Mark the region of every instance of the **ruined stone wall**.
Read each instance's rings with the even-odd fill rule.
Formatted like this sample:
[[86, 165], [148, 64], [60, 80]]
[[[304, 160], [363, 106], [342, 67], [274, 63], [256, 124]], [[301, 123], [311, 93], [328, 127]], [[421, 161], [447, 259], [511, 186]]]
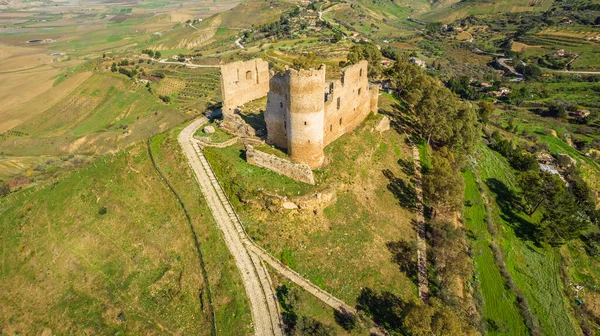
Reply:
[[325, 64], [318, 69], [302, 70], [288, 69], [282, 74], [270, 76], [267, 62], [260, 59], [255, 59], [244, 62], [235, 62], [221, 67], [221, 79], [222, 83], [224, 120], [222, 126], [235, 132], [244, 124], [234, 112], [235, 108], [250, 101], [267, 96], [267, 107], [264, 115], [267, 128], [267, 142], [281, 148], [286, 148], [292, 160], [305, 163], [312, 168], [319, 168], [325, 160], [323, 148], [342, 135], [357, 127], [369, 113], [377, 111], [378, 87], [369, 85], [367, 75], [368, 61], [363, 61], [343, 69], [340, 80], [325, 82]]
[[373, 84], [369, 86], [370, 94], [370, 100], [371, 98], [370, 104], [370, 108], [371, 112], [375, 114], [378, 113], [378, 102], [380, 86], [379, 84]]
[[266, 111], [264, 113], [265, 122], [267, 127], [267, 142], [281, 148], [287, 148], [287, 125], [289, 122], [289, 104], [288, 100], [289, 94], [289, 86], [288, 77], [283, 74], [275, 74], [270, 80], [270, 89], [268, 94]]
[[371, 111], [377, 111], [378, 87], [369, 85], [367, 75], [367, 61], [363, 61], [343, 69], [341, 79], [330, 82], [325, 82], [325, 68], [323, 64], [319, 69], [303, 70], [288, 69], [284, 74], [277, 74], [271, 78], [265, 119], [267, 126], [268, 137], [267, 142], [282, 148], [287, 148], [290, 157], [295, 161], [307, 163], [313, 169], [321, 166], [324, 161], [324, 147], [342, 135], [357, 127]]
[[326, 94], [324, 132], [324, 145], [326, 146], [342, 135], [356, 128], [366, 117], [371, 111], [371, 93], [369, 86], [367, 75], [367, 68], [368, 62], [363, 60], [356, 64], [343, 69], [341, 79], [329, 83], [325, 90]]
[[266, 96], [269, 91], [269, 81], [270, 75], [267, 61], [260, 59], [253, 59], [245, 62], [239, 61], [220, 66], [221, 78], [221, 87], [224, 110], [229, 109], [233, 109], [253, 100]]
[[271, 154], [265, 153], [255, 149], [250, 145], [246, 145], [246, 159], [248, 163], [267, 169], [271, 170], [277, 173], [298, 181], [311, 184], [315, 184], [313, 172], [307, 164], [301, 163], [294, 163]]

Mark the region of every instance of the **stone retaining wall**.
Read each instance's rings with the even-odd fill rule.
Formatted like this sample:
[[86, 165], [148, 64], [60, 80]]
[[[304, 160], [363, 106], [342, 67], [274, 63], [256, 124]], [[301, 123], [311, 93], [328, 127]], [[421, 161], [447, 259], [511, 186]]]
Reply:
[[210, 142], [211, 141], [206, 141], [203, 139], [197, 139], [201, 147], [205, 147], [224, 148], [230, 146], [234, 144], [238, 141], [238, 137], [236, 137], [226, 141], [218, 143]]
[[246, 158], [247, 162], [253, 165], [273, 171], [277, 173], [298, 181], [314, 185], [315, 184], [313, 172], [307, 164], [299, 163], [295, 163], [255, 149], [250, 145], [246, 145]]

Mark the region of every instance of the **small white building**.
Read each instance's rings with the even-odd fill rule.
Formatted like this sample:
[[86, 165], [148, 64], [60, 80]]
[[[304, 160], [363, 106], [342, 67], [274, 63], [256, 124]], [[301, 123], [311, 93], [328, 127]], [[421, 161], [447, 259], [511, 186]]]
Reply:
[[417, 65], [423, 68], [426, 68], [427, 66], [425, 61], [419, 58], [413, 57], [412, 56], [409, 60], [410, 63]]

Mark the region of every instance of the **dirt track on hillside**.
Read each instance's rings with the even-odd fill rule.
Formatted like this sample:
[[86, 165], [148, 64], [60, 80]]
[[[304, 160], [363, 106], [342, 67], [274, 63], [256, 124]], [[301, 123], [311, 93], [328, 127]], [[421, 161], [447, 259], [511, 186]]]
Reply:
[[[247, 294], [250, 300], [256, 335], [282, 335], [280, 313], [275, 294], [265, 266], [263, 262], [267, 263], [279, 273], [307, 291], [331, 307], [343, 313], [350, 314], [356, 314], [355, 309], [312, 283], [290, 268], [282, 263], [252, 241], [248, 236], [210, 166], [193, 136], [197, 129], [207, 122], [207, 118], [200, 118], [189, 125], [180, 133], [178, 140], [196, 177], [213, 216], [223, 234], [227, 245], [234, 258], [242, 277]], [[373, 330], [378, 334], [383, 334], [377, 330]]]

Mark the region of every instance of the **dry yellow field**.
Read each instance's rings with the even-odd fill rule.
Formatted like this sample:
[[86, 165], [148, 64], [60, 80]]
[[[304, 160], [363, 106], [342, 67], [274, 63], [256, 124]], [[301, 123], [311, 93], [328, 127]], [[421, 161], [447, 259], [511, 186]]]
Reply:
[[88, 73], [81, 73], [73, 75], [59, 85], [54, 86], [56, 79], [64, 70], [68, 66], [73, 66], [80, 62], [74, 61], [57, 63], [55, 59], [49, 55], [49, 52], [43, 49], [0, 45], [0, 91], [0, 101], [4, 102], [0, 106], [0, 133], [12, 128], [40, 113], [67, 95], [91, 75]]
[[463, 31], [458, 34], [457, 33], [456, 39], [460, 41], [467, 41], [472, 39], [473, 38], [471, 34], [472, 33], [470, 33], [466, 31]]
[[523, 52], [527, 50], [527, 49], [531, 49], [533, 48], [538, 49], [542, 48], [540, 47], [542, 46], [528, 45], [524, 43], [513, 41], [511, 48], [512, 51], [519, 52]]
[[579, 29], [569, 27], [569, 29], [564, 29], [550, 28], [542, 30], [538, 35], [547, 35], [551, 36], [564, 37], [578, 39], [585, 39], [600, 40], [600, 34], [597, 30]]

